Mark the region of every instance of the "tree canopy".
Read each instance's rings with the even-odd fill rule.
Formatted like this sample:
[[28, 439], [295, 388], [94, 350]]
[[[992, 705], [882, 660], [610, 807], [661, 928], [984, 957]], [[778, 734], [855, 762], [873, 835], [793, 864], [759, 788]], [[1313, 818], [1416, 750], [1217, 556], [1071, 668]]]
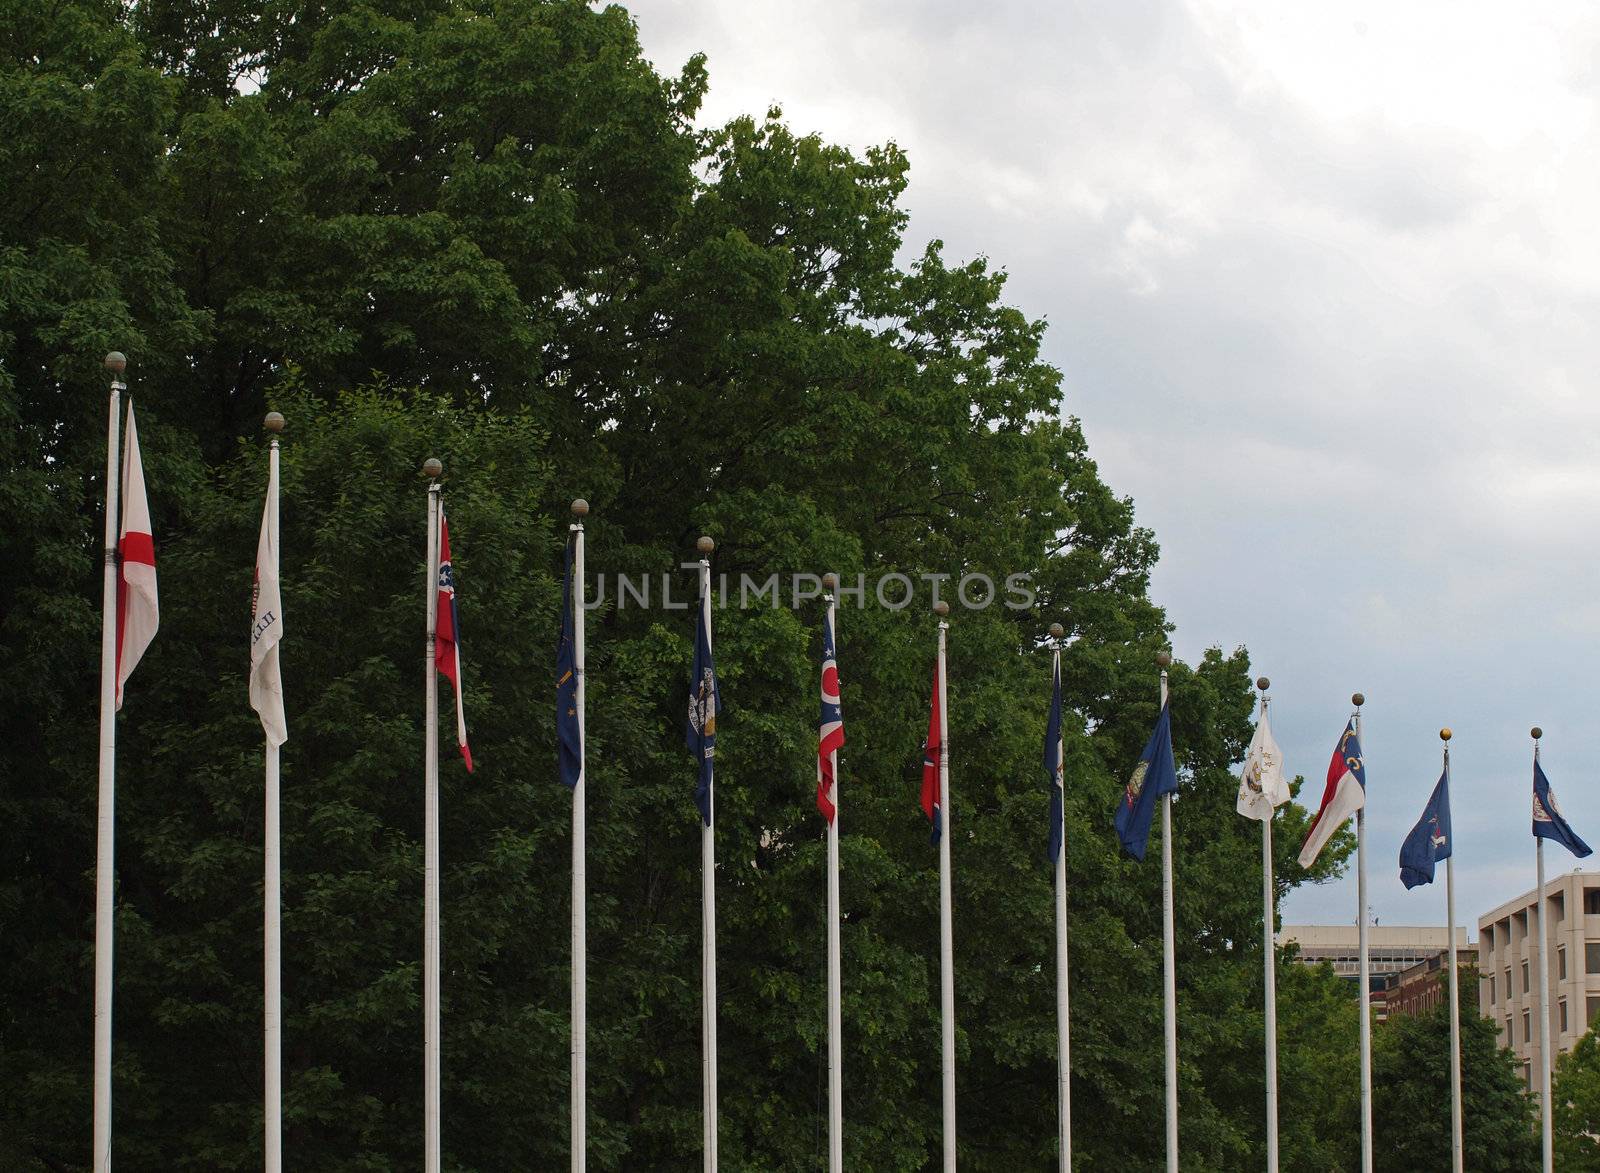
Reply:
[[[1031, 606], [955, 610], [949, 642], [961, 1161], [972, 1170], [1037, 1167], [1054, 1154], [1054, 959], [1042, 765], [1048, 623], [1064, 623], [1075, 1143], [1082, 1169], [1161, 1166], [1160, 870], [1119, 854], [1109, 816], [1158, 709], [1152, 658], [1170, 632], [1148, 589], [1157, 542], [1101, 478], [1040, 346], [1045, 324], [1004, 303], [1004, 270], [905, 241], [907, 157], [891, 143], [859, 154], [788, 129], [777, 109], [702, 131], [703, 61], [664, 77], [643, 57], [628, 13], [569, 0], [338, 0], [322, 5], [8, 0], [0, 6], [0, 175], [0, 459], [0, 635], [9, 665], [0, 694], [0, 1086], [0, 1156], [9, 1168], [76, 1168], [88, 1151], [104, 351], [128, 352], [157, 530], [163, 628], [131, 683], [119, 727], [115, 1145], [124, 1168], [244, 1169], [260, 1164], [260, 729], [246, 702], [249, 569], [265, 476], [257, 423], [269, 407], [284, 412], [284, 666], [291, 738], [284, 748], [285, 1146], [295, 1169], [404, 1168], [420, 1146], [422, 458], [445, 462], [476, 774], [443, 765], [444, 1147], [452, 1169], [556, 1168], [567, 1156], [568, 793], [556, 781], [552, 667], [568, 500], [586, 496], [591, 574], [667, 577], [687, 601], [694, 537], [714, 535], [716, 575], [879, 574], [1031, 576]], [[698, 860], [692, 765], [681, 740], [693, 626], [686, 611], [624, 605], [613, 590], [589, 616], [590, 1158], [597, 1169], [686, 1168], [698, 1161]], [[824, 1167], [822, 837], [812, 803], [819, 602], [718, 610], [717, 659], [726, 702], [717, 755], [723, 1162], [732, 1170]], [[878, 606], [869, 589], [838, 621], [847, 745], [841, 762], [846, 1148], [854, 1168], [920, 1169], [938, 1146], [937, 894], [916, 787], [934, 644], [926, 594], [904, 610]], [[1172, 671], [1182, 1141], [1186, 1170], [1237, 1170], [1262, 1159], [1259, 830], [1232, 809], [1252, 705], [1246, 653], [1215, 650]], [[1306, 817], [1289, 807], [1277, 833], [1279, 891], [1341, 868], [1347, 834], [1306, 875], [1292, 860]], [[1305, 1142], [1354, 1127], [1351, 1104], [1304, 1096]], [[1284, 1024], [1310, 1038], [1344, 1011], [1314, 984]]]

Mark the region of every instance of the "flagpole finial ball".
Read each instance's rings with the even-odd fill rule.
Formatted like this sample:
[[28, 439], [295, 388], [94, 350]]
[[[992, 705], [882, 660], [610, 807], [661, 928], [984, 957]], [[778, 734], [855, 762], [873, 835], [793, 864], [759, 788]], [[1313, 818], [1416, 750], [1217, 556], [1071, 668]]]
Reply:
[[584, 498], [577, 498], [571, 504], [571, 510], [572, 514], [580, 519], [587, 516], [590, 510], [589, 504]]
[[442, 463], [436, 458], [429, 458], [424, 463], [422, 467], [423, 475], [431, 479], [438, 479], [442, 474]]
[[838, 584], [837, 576], [831, 572], [827, 572], [822, 577], [822, 584], [825, 590], [832, 592], [837, 588]]
[[713, 539], [709, 536], [702, 535], [697, 542], [697, 550], [703, 555], [709, 555], [715, 550], [715, 544]]
[[1049, 627], [1049, 634], [1053, 639], [1060, 640], [1064, 635], [1064, 628], [1062, 624], [1058, 623], [1052, 623]]
[[1270, 687], [1270, 682], [1269, 678], [1265, 676], [1257, 677], [1256, 684], [1257, 689], [1262, 692], [1266, 692]]
[[125, 354], [118, 351], [112, 351], [107, 354], [103, 361], [104, 367], [114, 375], [119, 376], [125, 372], [127, 361]]
[[1364, 694], [1358, 692], [1353, 694], [1351, 699], [1354, 706], [1359, 707], [1363, 706], [1365, 702]]
[[1530, 735], [1534, 740], [1538, 740], [1542, 738], [1542, 727], [1535, 726], [1530, 729]]
[[1172, 658], [1170, 653], [1166, 651], [1161, 651], [1156, 654], [1155, 661], [1158, 666], [1164, 670], [1170, 666], [1172, 662]]
[[266, 414], [263, 423], [264, 429], [275, 434], [282, 433], [286, 425], [285, 417], [281, 413], [274, 411]]
[[942, 618], [947, 617], [949, 613], [950, 609], [948, 602], [942, 599], [937, 601], [933, 604], [933, 611]]
[[1452, 737], [1452, 731], [1447, 727], [1441, 729], [1439, 735], [1442, 741], [1448, 742]]

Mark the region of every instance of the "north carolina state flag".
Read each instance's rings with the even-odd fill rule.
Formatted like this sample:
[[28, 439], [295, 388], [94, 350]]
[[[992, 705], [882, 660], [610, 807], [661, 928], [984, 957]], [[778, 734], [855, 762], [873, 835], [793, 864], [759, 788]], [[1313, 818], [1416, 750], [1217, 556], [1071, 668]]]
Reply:
[[133, 406], [128, 407], [121, 489], [122, 515], [118, 549], [119, 571], [117, 583], [116, 662], [116, 709], [121, 708], [125, 683], [159, 628], [159, 613], [152, 530]]

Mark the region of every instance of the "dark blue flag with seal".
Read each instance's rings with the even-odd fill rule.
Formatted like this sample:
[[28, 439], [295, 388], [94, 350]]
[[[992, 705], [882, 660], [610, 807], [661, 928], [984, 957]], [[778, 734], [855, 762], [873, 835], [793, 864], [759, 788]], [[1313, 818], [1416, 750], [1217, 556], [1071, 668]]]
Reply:
[[1144, 860], [1151, 824], [1157, 801], [1161, 796], [1177, 791], [1177, 781], [1171, 740], [1169, 704], [1163, 704], [1157, 723], [1133, 771], [1115, 815], [1115, 827], [1124, 849], [1136, 859]]
[[710, 639], [710, 600], [708, 587], [702, 594], [690, 683], [685, 738], [687, 747], [695, 754], [698, 764], [698, 778], [695, 794], [695, 800], [704, 824], [710, 827], [712, 819], [711, 794], [715, 745], [716, 719], [722, 707], [716, 679]]
[[1434, 881], [1436, 863], [1452, 855], [1452, 836], [1449, 794], [1449, 772], [1446, 766], [1420, 819], [1403, 842], [1399, 856], [1400, 878], [1407, 890]]
[[1061, 684], [1059, 662], [1055, 662], [1052, 669], [1053, 685], [1044, 744], [1043, 763], [1050, 795], [1048, 841], [1048, 858], [1053, 863], [1059, 858], [1063, 848], [1064, 772], [1061, 751]]
[[1576, 835], [1562, 814], [1540, 765], [1536, 757], [1534, 764], [1532, 833], [1535, 837], [1555, 840], [1563, 845], [1575, 856], [1581, 858], [1592, 854], [1592, 849]]
[[582, 772], [583, 762], [583, 748], [577, 708], [577, 684], [574, 637], [573, 579], [576, 551], [574, 538], [569, 537], [563, 586], [561, 623], [556, 665], [557, 723], [560, 780], [575, 789]]

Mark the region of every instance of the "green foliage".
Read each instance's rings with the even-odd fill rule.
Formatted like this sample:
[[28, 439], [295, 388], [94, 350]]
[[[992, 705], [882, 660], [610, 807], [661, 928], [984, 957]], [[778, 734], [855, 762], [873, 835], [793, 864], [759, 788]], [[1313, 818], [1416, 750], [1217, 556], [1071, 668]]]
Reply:
[[1556, 1162], [1564, 1169], [1586, 1169], [1600, 1166], [1600, 1043], [1592, 1030], [1580, 1039], [1573, 1050], [1557, 1057], [1552, 1086], [1553, 1124]]
[[[693, 596], [682, 562], [707, 531], [736, 605], [741, 575], [943, 576], [1031, 574], [1033, 606], [956, 611], [949, 640], [962, 1165], [976, 1170], [1039, 1167], [1054, 1155], [1054, 953], [1042, 766], [1047, 622], [1064, 622], [1076, 1147], [1081, 1169], [1161, 1166], [1160, 871], [1119, 854], [1109, 816], [1157, 711], [1152, 658], [1169, 633], [1147, 590], [1157, 545], [1100, 477], [1039, 348], [1044, 326], [1003, 303], [1004, 273], [928, 245], [901, 268], [907, 162], [893, 144], [859, 154], [789, 131], [775, 110], [700, 135], [690, 125], [707, 82], [698, 58], [668, 79], [644, 62], [627, 13], [565, 0], [343, 2], [317, 8], [176, 0], [5, 6], [0, 95], [16, 129], [0, 147], [10, 193], [0, 223], [0, 505], [0, 631], [10, 670], [0, 682], [0, 909], [9, 948], [0, 963], [0, 1156], [10, 1168], [73, 1168], [88, 1149], [97, 636], [105, 349], [129, 351], [155, 515], [164, 619], [119, 720], [116, 1155], [122, 1167], [228, 1169], [259, 1165], [260, 731], [245, 699], [247, 588], [264, 475], [255, 422], [270, 405], [284, 411], [284, 666], [292, 732], [283, 761], [286, 1150], [295, 1169], [363, 1170], [414, 1165], [420, 1121], [422, 458], [445, 461], [477, 774], [444, 755], [442, 812], [445, 1163], [455, 1169], [554, 1168], [566, 1161], [569, 797], [555, 780], [551, 675], [566, 501], [589, 498], [588, 568], [609, 587], [589, 619], [590, 1157], [595, 1169], [686, 1168], [698, 1162], [698, 836], [682, 730], [691, 620], [662, 601]], [[732, 1170], [824, 1166], [822, 833], [814, 805], [816, 600], [719, 610], [715, 646], [727, 704], [717, 757], [723, 1162]], [[841, 784], [848, 1159], [860, 1169], [921, 1169], [939, 1145], [936, 862], [915, 800], [935, 638], [926, 585], [904, 611], [843, 599], [838, 635], [847, 735]], [[1246, 654], [1213, 650], [1171, 678], [1181, 791], [1174, 810], [1184, 1168], [1247, 1168], [1263, 1155], [1259, 827], [1233, 811], [1252, 703]], [[1308, 1168], [1340, 1167], [1342, 1105], [1304, 1090], [1344, 1060], [1292, 1056], [1354, 1023], [1324, 979], [1282, 967], [1286, 1115]], [[1291, 807], [1276, 824], [1278, 890], [1337, 873], [1348, 837], [1306, 874], [1292, 862], [1307, 816]], [[653, 576], [654, 608], [622, 604], [620, 574]]]

